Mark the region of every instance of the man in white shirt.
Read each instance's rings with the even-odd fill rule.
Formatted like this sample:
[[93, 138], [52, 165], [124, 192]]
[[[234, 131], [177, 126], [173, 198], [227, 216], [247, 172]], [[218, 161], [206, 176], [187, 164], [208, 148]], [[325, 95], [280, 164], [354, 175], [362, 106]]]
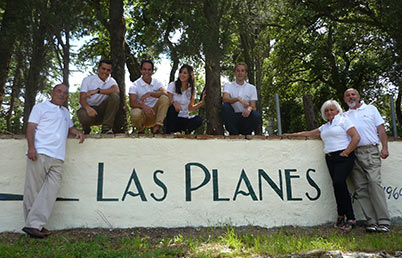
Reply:
[[247, 76], [247, 65], [244, 63], [239, 63], [235, 65], [234, 74], [237, 80], [225, 84], [223, 94], [222, 117], [226, 129], [230, 135], [236, 135], [240, 134], [245, 135], [249, 135], [256, 129], [260, 122], [261, 117], [260, 113], [256, 111], [257, 92], [255, 86], [248, 83], [244, 80]]
[[145, 133], [144, 132], [145, 127], [152, 127], [152, 133], [160, 133], [169, 105], [169, 99], [162, 83], [152, 77], [154, 66], [151, 60], [145, 60], [141, 62], [140, 70], [142, 75], [141, 78], [137, 79], [129, 89], [129, 102], [132, 109], [130, 114], [132, 123], [139, 134]]
[[28, 144], [27, 158], [27, 166], [24, 190], [23, 205], [25, 226], [22, 230], [32, 237], [43, 238], [52, 233], [43, 227], [50, 216], [57, 197], [57, 193], [62, 179], [63, 163], [65, 156], [66, 139], [70, 132], [80, 139], [81, 144], [84, 140], [83, 132], [76, 129], [73, 126], [68, 109], [63, 106], [68, 96], [68, 90], [66, 86], [62, 84], [58, 84], [53, 89], [51, 93], [52, 99], [35, 105], [29, 117], [26, 136]]
[[[351, 174], [355, 189], [355, 195], [361, 206], [367, 221], [367, 225], [366, 230], [370, 232], [390, 232], [389, 228], [391, 223], [383, 187], [381, 184], [381, 158], [385, 159], [389, 156], [387, 136], [384, 125], [384, 121], [376, 108], [372, 105], [367, 105], [361, 101], [360, 95], [356, 89], [350, 88], [344, 92], [344, 100], [350, 108], [346, 113], [355, 126], [361, 138], [357, 148], [355, 150], [355, 154], [356, 158], [354, 167]], [[381, 141], [381, 150], [380, 152], [378, 146]]]
[[102, 124], [102, 134], [112, 134], [112, 131], [116, 115], [119, 108], [120, 99], [119, 92], [120, 92], [116, 81], [111, 77], [112, 67], [112, 62], [109, 60], [101, 60], [98, 65], [98, 74], [89, 76], [83, 79], [80, 91], [80, 100], [81, 108], [77, 111], [77, 115], [85, 133], [89, 134], [91, 130], [90, 127], [93, 125], [97, 125]]

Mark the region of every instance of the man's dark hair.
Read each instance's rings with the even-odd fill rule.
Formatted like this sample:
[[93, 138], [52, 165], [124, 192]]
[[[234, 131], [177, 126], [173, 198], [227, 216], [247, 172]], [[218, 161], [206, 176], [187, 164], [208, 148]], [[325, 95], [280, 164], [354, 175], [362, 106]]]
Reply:
[[102, 63], [106, 64], [111, 65], [113, 66], [112, 61], [108, 59], [103, 59], [99, 61], [98, 67], [99, 67], [103, 64]]
[[151, 64], [152, 68], [153, 71], [154, 69], [154, 65], [152, 61], [150, 60], [142, 60], [141, 62], [140, 69], [144, 68], [143, 67], [143, 64], [146, 63], [147, 63]]

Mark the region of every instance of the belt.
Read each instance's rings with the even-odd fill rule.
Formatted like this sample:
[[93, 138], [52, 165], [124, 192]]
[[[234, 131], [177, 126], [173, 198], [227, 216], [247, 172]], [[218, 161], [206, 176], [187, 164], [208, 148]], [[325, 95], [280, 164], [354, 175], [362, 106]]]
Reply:
[[355, 149], [364, 149], [377, 148], [378, 144], [372, 145], [370, 144], [368, 145], [359, 146]]
[[331, 153], [326, 153], [326, 156], [330, 157], [333, 156], [339, 156], [340, 153], [344, 151], [345, 150], [339, 150], [341, 151], [329, 152]]

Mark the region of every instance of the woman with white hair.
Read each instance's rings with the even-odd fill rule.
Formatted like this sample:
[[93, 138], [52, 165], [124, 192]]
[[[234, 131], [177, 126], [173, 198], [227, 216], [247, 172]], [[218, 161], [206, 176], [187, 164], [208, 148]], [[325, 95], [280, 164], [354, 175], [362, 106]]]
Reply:
[[334, 100], [328, 100], [321, 106], [321, 114], [323, 119], [328, 122], [313, 130], [289, 134], [285, 134], [282, 136], [320, 136], [324, 143], [324, 147], [325, 157], [329, 172], [332, 179], [337, 206], [338, 218], [335, 227], [345, 230], [349, 230], [356, 226], [356, 222], [352, 206], [351, 199], [346, 182], [347, 177], [353, 168], [355, 156], [353, 152], [360, 140], [360, 136], [352, 123], [347, 116], [344, 116], [340, 105]]

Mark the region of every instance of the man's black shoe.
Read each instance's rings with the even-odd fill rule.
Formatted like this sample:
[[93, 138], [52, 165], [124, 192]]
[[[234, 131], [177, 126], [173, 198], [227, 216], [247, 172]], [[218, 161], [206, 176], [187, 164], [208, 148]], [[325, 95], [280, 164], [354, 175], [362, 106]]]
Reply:
[[39, 229], [27, 227], [25, 227], [21, 230], [23, 231], [29, 235], [30, 237], [37, 238], [44, 238], [45, 236], [46, 235], [42, 233]]

